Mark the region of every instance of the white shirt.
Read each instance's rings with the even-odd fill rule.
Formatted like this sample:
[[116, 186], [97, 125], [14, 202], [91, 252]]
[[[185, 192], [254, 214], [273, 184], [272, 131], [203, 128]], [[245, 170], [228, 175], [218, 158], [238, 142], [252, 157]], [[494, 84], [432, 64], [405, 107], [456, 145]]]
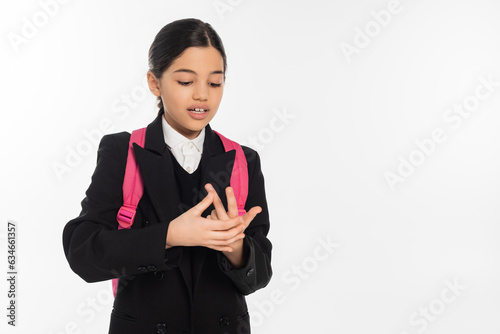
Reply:
[[191, 140], [185, 137], [170, 126], [163, 115], [162, 120], [162, 125], [165, 143], [181, 166], [189, 173], [192, 174], [197, 168], [200, 162], [203, 149], [203, 145], [205, 137], [205, 128], [202, 129], [200, 133], [195, 139]]

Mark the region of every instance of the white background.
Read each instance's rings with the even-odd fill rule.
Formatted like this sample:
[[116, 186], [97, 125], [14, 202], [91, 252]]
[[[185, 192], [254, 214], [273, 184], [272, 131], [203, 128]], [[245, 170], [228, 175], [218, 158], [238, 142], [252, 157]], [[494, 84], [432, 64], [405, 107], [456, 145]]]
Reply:
[[[194, 17], [210, 23], [221, 36], [228, 56], [227, 82], [221, 107], [210, 126], [232, 139], [256, 149], [261, 155], [270, 215], [274, 276], [267, 287], [247, 297], [254, 333], [341, 333], [346, 334], [499, 333], [500, 301], [500, 112], [500, 39], [500, 2], [491, 0], [319, 1], [222, 0], [218, 1], [70, 1], [52, 6], [52, 15], [44, 14], [50, 0], [26, 1], [2, 0], [0, 7], [1, 178], [1, 267], [5, 269], [0, 285], [2, 333], [107, 333], [112, 302], [110, 281], [88, 284], [72, 272], [63, 254], [62, 229], [69, 220], [77, 216], [96, 163], [97, 140], [105, 133], [128, 131], [148, 125], [157, 114], [156, 99], [144, 86], [149, 47], [160, 28], [176, 19]], [[17, 327], [7, 326], [7, 220], [18, 223], [18, 294]], [[80, 159], [59, 178], [53, 166], [66, 163], [70, 151], [80, 149]], [[391, 189], [386, 173], [399, 173], [407, 173]], [[465, 116], [452, 112], [455, 104], [469, 103]], [[330, 254], [321, 246], [329, 241], [338, 245]], [[441, 131], [441, 142], [428, 143], [435, 131]], [[99, 130], [101, 122], [109, 122], [111, 129]], [[415, 142], [427, 142], [427, 154]], [[494, 82], [488, 89], [481, 80]], [[27, 35], [28, 24], [37, 24]], [[25, 38], [18, 46], [11, 40]], [[94, 133], [93, 142], [84, 134]]]

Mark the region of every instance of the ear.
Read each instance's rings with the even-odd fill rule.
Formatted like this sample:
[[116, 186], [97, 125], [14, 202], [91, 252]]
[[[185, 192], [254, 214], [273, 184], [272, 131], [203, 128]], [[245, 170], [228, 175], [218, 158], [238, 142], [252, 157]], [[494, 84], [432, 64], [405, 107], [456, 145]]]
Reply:
[[147, 73], [147, 80], [150, 91], [157, 97], [161, 95], [160, 91], [159, 82], [159, 81], [153, 73], [153, 72], [149, 70]]

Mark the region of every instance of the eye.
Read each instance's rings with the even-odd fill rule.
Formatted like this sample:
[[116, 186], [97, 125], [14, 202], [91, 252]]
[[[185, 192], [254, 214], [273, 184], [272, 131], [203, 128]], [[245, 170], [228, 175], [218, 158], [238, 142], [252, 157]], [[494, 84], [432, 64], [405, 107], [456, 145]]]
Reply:
[[[185, 86], [189, 86], [192, 82], [187, 82], [177, 81], [179, 85]], [[221, 83], [210, 83], [208, 84], [212, 87], [220, 87], [221, 85]]]

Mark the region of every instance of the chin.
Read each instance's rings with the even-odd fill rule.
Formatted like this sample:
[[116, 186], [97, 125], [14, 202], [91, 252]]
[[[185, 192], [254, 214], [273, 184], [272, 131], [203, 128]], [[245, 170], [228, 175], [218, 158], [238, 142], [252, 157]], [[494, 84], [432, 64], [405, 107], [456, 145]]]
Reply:
[[199, 121], [201, 122], [192, 121], [187, 124], [186, 128], [192, 131], [200, 131], [205, 128], [209, 121], [204, 120], [203, 122]]

